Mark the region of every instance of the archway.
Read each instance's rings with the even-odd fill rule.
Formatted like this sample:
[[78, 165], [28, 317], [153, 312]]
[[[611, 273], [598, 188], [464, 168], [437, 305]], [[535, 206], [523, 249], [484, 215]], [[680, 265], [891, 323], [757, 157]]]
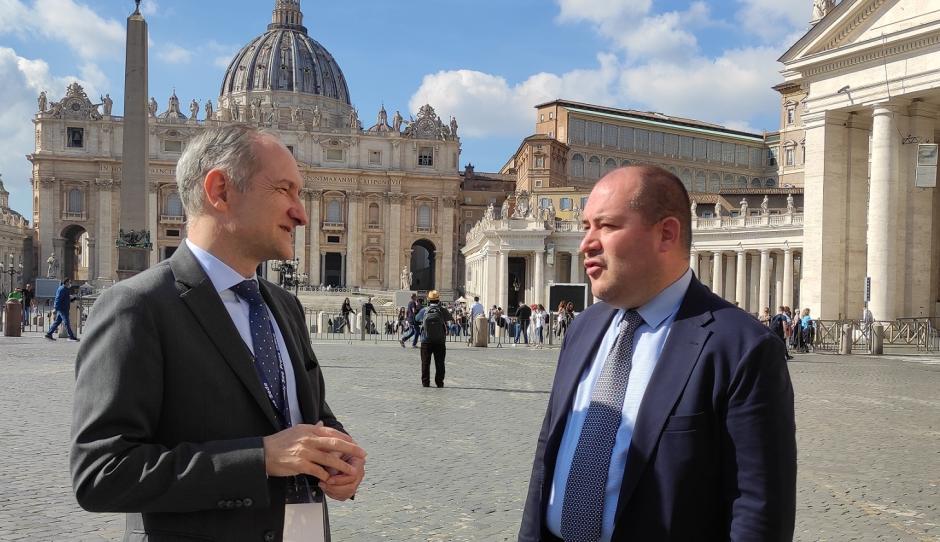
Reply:
[[413, 243], [410, 264], [410, 270], [412, 275], [411, 290], [430, 290], [435, 288], [435, 271], [434, 267], [436, 258], [436, 249], [433, 243], [426, 239], [422, 239]]
[[63, 246], [62, 270], [61, 274], [62, 278], [69, 278], [75, 281], [89, 281], [89, 270], [91, 254], [88, 244], [89, 236], [86, 230], [81, 226], [73, 224], [66, 227], [61, 234], [64, 241]]

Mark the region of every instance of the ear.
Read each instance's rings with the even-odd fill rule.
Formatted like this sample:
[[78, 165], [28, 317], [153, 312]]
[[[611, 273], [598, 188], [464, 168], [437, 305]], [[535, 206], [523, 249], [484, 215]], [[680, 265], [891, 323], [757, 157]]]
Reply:
[[203, 184], [203, 188], [207, 205], [212, 208], [218, 211], [223, 211], [227, 209], [229, 204], [229, 199], [232, 189], [228, 177], [225, 172], [219, 169], [212, 169], [206, 174]]
[[678, 219], [670, 216], [663, 219], [660, 223], [661, 234], [660, 237], [660, 252], [672, 252], [681, 242], [681, 226]]

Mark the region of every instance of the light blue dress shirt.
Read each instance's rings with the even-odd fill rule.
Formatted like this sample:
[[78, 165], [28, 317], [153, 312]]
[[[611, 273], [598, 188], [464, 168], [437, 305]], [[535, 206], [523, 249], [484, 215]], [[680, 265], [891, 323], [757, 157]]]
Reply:
[[[610, 541], [631, 439], [637, 416], [645, 391], [655, 368], [678, 310], [691, 282], [692, 270], [688, 271], [637, 311], [644, 320], [634, 334], [632, 366], [623, 404], [621, 421], [617, 433], [609, 466], [604, 502], [600, 542]], [[591, 364], [587, 366], [577, 388], [559, 448], [547, 507], [546, 524], [549, 530], [561, 538], [561, 521], [564, 496], [571, 465], [590, 403], [592, 392], [607, 357], [616, 340], [625, 311], [621, 309], [614, 315]]]
[[[250, 307], [248, 303], [237, 296], [230, 288], [247, 279], [229, 266], [205, 250], [186, 239], [186, 244], [206, 273], [219, 295], [237, 330], [250, 352], [254, 351], [250, 328]], [[266, 307], [275, 332], [277, 350], [283, 362], [286, 379], [286, 386], [292, 426], [302, 423], [302, 418], [296, 388], [296, 381], [290, 357], [282, 334], [270, 308]], [[257, 280], [257, 276], [251, 276], [250, 280]]]

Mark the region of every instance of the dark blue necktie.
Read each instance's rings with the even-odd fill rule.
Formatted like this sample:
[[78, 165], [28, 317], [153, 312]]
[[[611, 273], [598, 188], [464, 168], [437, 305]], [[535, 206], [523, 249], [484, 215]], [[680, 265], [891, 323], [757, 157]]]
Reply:
[[[260, 292], [258, 283], [254, 280], [246, 280], [230, 288], [238, 295], [249, 304], [249, 321], [256, 369], [259, 373], [259, 377], [263, 375], [262, 384], [266, 385], [269, 397], [273, 399], [275, 409], [280, 417], [283, 418], [286, 411], [284, 404], [285, 399], [282, 392], [281, 371], [275, 336], [266, 305]], [[290, 419], [282, 419], [282, 423], [286, 427], [290, 425]]]
[[591, 400], [572, 461], [567, 481], [562, 509], [561, 532], [565, 542], [595, 542], [600, 538], [606, 487], [612, 451], [621, 420], [622, 408], [632, 366], [633, 342], [635, 331], [644, 321], [635, 310], [628, 310], [620, 324], [617, 339], [606, 359], [601, 373], [592, 391]]

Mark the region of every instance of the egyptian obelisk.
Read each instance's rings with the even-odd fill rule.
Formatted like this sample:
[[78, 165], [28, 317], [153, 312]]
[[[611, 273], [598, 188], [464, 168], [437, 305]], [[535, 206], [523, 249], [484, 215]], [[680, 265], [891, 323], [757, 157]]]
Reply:
[[126, 54], [124, 101], [122, 173], [120, 195], [120, 232], [116, 240], [118, 251], [118, 279], [125, 279], [147, 269], [152, 248], [148, 228], [147, 177], [149, 167], [148, 138], [148, 33], [147, 24], [140, 12], [140, 0], [136, 0], [136, 9], [127, 19]]

